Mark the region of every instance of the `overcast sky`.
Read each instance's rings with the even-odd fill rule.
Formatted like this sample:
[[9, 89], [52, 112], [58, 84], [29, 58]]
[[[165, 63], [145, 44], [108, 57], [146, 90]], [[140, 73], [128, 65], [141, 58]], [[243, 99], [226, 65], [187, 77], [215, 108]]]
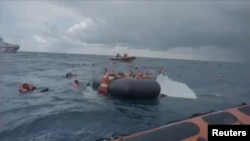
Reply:
[[188, 1], [109, 1], [104, 2], [100, 1], [52, 1], [48, 0], [44, 1], [6, 1], [0, 0], [0, 33], [6, 42], [13, 43], [17, 43], [21, 45], [20, 51], [55, 52], [66, 53], [98, 54], [113, 55], [118, 52], [123, 53], [127, 52], [130, 55], [150, 57], [189, 59], [221, 61], [250, 61], [250, 1], [241, 1], [237, 0], [233, 1]]

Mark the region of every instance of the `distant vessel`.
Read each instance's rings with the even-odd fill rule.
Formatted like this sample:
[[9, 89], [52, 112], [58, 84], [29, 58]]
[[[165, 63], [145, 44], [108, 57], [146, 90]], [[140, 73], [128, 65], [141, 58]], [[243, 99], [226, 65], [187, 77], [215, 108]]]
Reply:
[[0, 35], [0, 52], [3, 53], [15, 53], [19, 50], [20, 46], [21, 45], [15, 44], [6, 43]]
[[117, 54], [115, 58], [110, 58], [110, 60], [114, 61], [127, 62], [131, 62], [137, 58], [135, 56], [131, 56], [129, 57], [126, 53], [122, 56], [119, 54]]

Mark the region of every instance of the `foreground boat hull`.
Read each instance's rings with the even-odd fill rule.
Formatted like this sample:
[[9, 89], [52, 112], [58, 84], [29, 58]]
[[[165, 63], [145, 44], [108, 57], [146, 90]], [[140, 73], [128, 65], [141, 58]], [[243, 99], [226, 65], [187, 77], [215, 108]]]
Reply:
[[163, 126], [145, 131], [137, 133], [122, 137], [117, 137], [116, 139], [112, 139], [112, 141], [150, 141], [154, 140], [161, 141], [168, 141], [166, 140], [173, 141], [207, 141], [208, 139], [208, 125], [235, 125], [250, 124], [250, 104], [246, 104], [248, 105], [244, 105], [228, 109], [222, 111], [214, 112], [202, 115], [198, 115], [198, 116], [181, 121], [173, 123]]

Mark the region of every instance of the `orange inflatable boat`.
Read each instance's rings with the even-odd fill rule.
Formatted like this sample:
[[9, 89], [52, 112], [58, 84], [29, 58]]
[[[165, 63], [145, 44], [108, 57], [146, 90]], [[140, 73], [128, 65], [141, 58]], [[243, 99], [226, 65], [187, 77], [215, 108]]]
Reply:
[[250, 124], [250, 104], [244, 104], [239, 106], [221, 111], [209, 113], [207, 114], [199, 115], [195, 117], [173, 123], [163, 126], [145, 131], [125, 136], [112, 138], [111, 141], [207, 141], [208, 139], [208, 125], [241, 125]]

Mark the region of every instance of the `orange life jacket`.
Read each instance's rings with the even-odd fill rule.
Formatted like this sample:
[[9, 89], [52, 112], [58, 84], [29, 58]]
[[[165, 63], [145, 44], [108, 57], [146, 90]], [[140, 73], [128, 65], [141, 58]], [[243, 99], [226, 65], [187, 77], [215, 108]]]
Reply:
[[141, 79], [141, 72], [137, 72], [136, 77], [137, 79]]
[[104, 75], [104, 76], [101, 83], [98, 91], [101, 92], [103, 93], [101, 94], [107, 95], [108, 93], [107, 89], [108, 91], [108, 87], [110, 83], [114, 78], [115, 77], [110, 74], [106, 74], [108, 75]]

